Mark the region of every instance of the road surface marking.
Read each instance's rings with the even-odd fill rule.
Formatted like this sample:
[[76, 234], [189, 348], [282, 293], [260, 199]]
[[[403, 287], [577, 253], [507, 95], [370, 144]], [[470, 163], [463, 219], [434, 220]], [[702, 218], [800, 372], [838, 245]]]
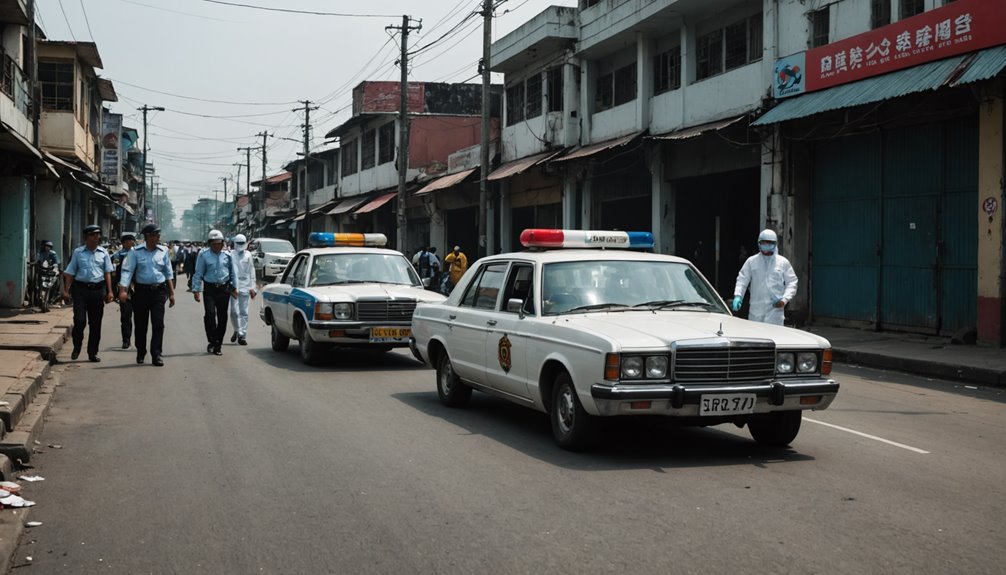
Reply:
[[858, 431], [832, 424], [816, 420], [810, 419], [805, 417], [804, 420], [813, 423], [840, 430], [891, 445], [917, 453], [922, 454], [930, 454], [930, 452], [917, 448]]

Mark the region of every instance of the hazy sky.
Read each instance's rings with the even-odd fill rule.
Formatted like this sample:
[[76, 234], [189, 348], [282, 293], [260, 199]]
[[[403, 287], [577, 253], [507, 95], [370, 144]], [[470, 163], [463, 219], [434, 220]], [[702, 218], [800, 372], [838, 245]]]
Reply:
[[[323, 147], [325, 133], [350, 117], [351, 88], [363, 80], [398, 80], [399, 36], [391, 37], [384, 27], [400, 24], [403, 13], [422, 20], [422, 31], [410, 33], [409, 47], [421, 47], [448, 32], [482, 5], [480, 0], [223, 0], [234, 3], [290, 10], [375, 15], [371, 17], [307, 15], [229, 6], [207, 0], [37, 0], [37, 20], [49, 40], [95, 41], [105, 67], [98, 74], [113, 81], [119, 100], [109, 105], [113, 112], [125, 114], [124, 124], [142, 131], [140, 105], [163, 106], [167, 111], [148, 113], [150, 153], [161, 186], [167, 189], [178, 216], [200, 197], [213, 197], [213, 190], [223, 190], [222, 176], [235, 176], [246, 155], [236, 148], [262, 144], [254, 135], [264, 130], [276, 136], [268, 139], [268, 173], [275, 173], [301, 149], [303, 113], [293, 111], [306, 98], [322, 108], [312, 113], [312, 150]], [[450, 36], [410, 60], [410, 81], [477, 82], [477, 61], [481, 56], [481, 17], [472, 17]], [[551, 5], [576, 6], [576, 0], [499, 0], [492, 37], [496, 40]], [[252, 180], [261, 176], [261, 156], [253, 151]], [[246, 175], [241, 169], [242, 192]]]

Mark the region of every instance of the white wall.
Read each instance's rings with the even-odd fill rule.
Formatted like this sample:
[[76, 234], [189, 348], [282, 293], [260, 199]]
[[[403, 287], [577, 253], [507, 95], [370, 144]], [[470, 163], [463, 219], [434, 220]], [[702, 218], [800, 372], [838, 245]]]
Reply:
[[637, 107], [640, 101], [638, 97], [634, 100], [627, 103], [592, 115], [590, 126], [590, 141], [582, 144], [597, 143], [637, 132], [636, 121]]

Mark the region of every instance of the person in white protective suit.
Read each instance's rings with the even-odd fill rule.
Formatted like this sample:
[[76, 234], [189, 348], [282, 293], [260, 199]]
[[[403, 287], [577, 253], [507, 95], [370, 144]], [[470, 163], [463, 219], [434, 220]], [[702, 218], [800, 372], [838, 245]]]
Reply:
[[247, 240], [243, 234], [238, 234], [233, 238], [234, 248], [232, 255], [235, 260], [236, 275], [235, 286], [239, 296], [230, 300], [230, 318], [235, 330], [231, 338], [232, 343], [236, 341], [239, 345], [248, 345], [246, 341], [250, 300], [256, 296], [255, 270], [252, 253], [246, 250]]
[[784, 307], [796, 294], [798, 283], [797, 277], [790, 262], [784, 257], [776, 253], [777, 245], [777, 236], [774, 231], [767, 229], [761, 232], [758, 238], [759, 252], [747, 259], [744, 263], [737, 277], [731, 309], [735, 312], [740, 311], [745, 291], [750, 289], [750, 303], [749, 320], [778, 325], [784, 325]]

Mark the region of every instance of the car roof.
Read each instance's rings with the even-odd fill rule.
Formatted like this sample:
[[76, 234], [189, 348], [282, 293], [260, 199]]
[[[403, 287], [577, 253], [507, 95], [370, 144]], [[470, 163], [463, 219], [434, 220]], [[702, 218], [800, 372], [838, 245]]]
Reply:
[[370, 254], [393, 255], [404, 257], [400, 252], [390, 249], [369, 247], [349, 246], [341, 246], [339, 247], [331, 247], [307, 248], [299, 251], [298, 254], [304, 253], [314, 256], [328, 254]]
[[676, 256], [631, 250], [611, 249], [563, 249], [528, 250], [495, 255], [484, 258], [485, 262], [519, 260], [546, 263], [577, 261], [607, 260], [632, 261], [656, 261], [680, 263], [690, 263], [687, 259]]

